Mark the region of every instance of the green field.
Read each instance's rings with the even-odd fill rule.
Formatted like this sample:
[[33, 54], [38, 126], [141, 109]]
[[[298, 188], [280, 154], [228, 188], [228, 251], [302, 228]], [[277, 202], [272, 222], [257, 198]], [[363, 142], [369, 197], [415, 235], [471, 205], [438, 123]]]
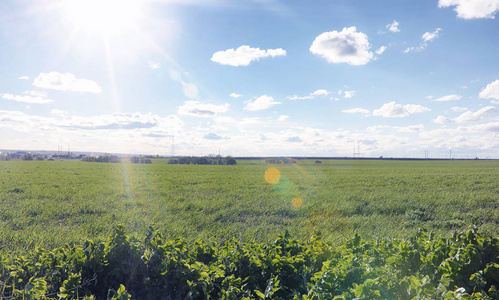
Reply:
[[[128, 164], [90, 163], [75, 161], [14, 161], [0, 162], [0, 247], [5, 250], [20, 251], [38, 246], [52, 248], [68, 243], [80, 244], [87, 238], [101, 240], [106, 238], [117, 224], [124, 224], [128, 231], [143, 235], [151, 223], [168, 238], [182, 235], [188, 242], [199, 239], [220, 243], [233, 238], [263, 242], [272, 241], [287, 230], [295, 238], [306, 238], [319, 234], [325, 240], [338, 245], [358, 231], [364, 238], [379, 237], [404, 237], [412, 235], [421, 226], [445, 235], [452, 231], [476, 224], [482, 233], [499, 234], [499, 184], [499, 161], [396, 161], [374, 160], [323, 160], [319, 165], [313, 160], [300, 160], [291, 164], [266, 165], [263, 161], [255, 160], [239, 161], [237, 166], [169, 165], [159, 158], [149, 165]], [[279, 169], [281, 176], [277, 185], [265, 182], [265, 171], [270, 168]], [[303, 205], [299, 207], [292, 206], [292, 199], [300, 197]]]

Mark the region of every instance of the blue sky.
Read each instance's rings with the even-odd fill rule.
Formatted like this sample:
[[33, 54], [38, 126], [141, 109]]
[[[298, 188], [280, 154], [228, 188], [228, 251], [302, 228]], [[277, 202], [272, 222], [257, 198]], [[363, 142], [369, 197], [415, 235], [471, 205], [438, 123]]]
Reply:
[[53, 150], [70, 145], [73, 151], [174, 155], [198, 155], [217, 154], [239, 156], [352, 156], [355, 148], [361, 156], [414, 157], [449, 157], [450, 148], [454, 158], [499, 158], [499, 24], [495, 17], [499, 14], [499, 0], [330, 1], [228, 0], [86, 0], [4, 0], [0, 7], [0, 149]]

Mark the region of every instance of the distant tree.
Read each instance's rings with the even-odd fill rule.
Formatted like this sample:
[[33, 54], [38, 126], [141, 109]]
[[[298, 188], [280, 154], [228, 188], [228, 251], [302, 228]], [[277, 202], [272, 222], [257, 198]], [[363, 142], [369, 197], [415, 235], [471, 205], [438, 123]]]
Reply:
[[319, 160], [317, 160], [316, 159], [315, 164], [320, 164], [323, 162]]
[[168, 162], [168, 164], [179, 164], [179, 160], [177, 159], [169, 159]]
[[226, 160], [226, 164], [229, 165], [236, 165], [237, 163], [237, 161], [233, 158], [231, 157], [227, 157]]
[[41, 156], [37, 156], [36, 159], [39, 161], [43, 161], [44, 159], [44, 157], [40, 155]]
[[27, 160], [25, 161], [32, 160], [34, 159], [32, 154], [28, 153], [21, 156], [22, 161], [23, 160]]
[[98, 158], [98, 162], [103, 162], [107, 163], [111, 161], [111, 159], [109, 155], [105, 155], [103, 156], [99, 156]]
[[190, 157], [181, 157], [178, 159], [178, 163], [181, 164], [190, 164], [191, 162], [191, 161]]

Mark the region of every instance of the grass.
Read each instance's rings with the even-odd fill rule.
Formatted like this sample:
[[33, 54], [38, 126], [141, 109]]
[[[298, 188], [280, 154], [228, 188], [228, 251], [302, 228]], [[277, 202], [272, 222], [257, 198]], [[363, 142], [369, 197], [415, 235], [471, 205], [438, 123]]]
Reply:
[[[76, 161], [16, 161], [0, 162], [0, 247], [7, 250], [20, 250], [41, 246], [50, 248], [69, 243], [80, 243], [86, 238], [99, 239], [107, 237], [115, 224], [124, 224], [133, 232], [143, 234], [152, 222], [167, 237], [180, 235], [191, 241], [199, 239], [223, 242], [234, 237], [242, 240], [271, 241], [287, 229], [297, 239], [319, 234], [326, 240], [340, 243], [357, 232], [366, 237], [403, 237], [411, 235], [417, 228], [422, 226], [443, 234], [476, 223], [482, 232], [498, 235], [499, 207], [499, 161], [433, 161], [323, 160], [319, 165], [313, 160], [300, 160], [294, 164], [283, 164], [268, 166], [259, 160], [241, 161], [235, 166], [169, 165], [163, 160], [154, 160], [150, 165], [87, 163]], [[267, 184], [263, 176], [269, 167], [277, 168], [282, 176], [276, 185]], [[300, 197], [304, 204], [299, 207], [292, 206], [292, 199]]]

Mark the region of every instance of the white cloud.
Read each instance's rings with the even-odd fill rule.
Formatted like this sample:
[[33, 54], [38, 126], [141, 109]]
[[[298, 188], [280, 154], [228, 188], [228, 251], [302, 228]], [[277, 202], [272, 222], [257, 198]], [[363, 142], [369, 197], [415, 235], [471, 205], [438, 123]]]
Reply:
[[339, 90], [337, 93], [340, 97], [342, 94], [345, 99], [349, 99], [353, 97], [356, 93], [356, 91], [345, 91]]
[[198, 99], [198, 89], [196, 85], [192, 83], [187, 83], [183, 81], [181, 81], [181, 82], [183, 86], [183, 92], [186, 97], [192, 99]]
[[153, 69], [160, 69], [161, 67], [162, 66], [158, 63], [154, 61], [150, 60], [147, 63], [150, 68]]
[[471, 131], [476, 131], [480, 133], [484, 132], [485, 131], [495, 132], [499, 132], [499, 122], [491, 122], [489, 123], [481, 124], [469, 127]]
[[393, 101], [383, 105], [382, 107], [373, 111], [373, 115], [377, 116], [388, 117], [405, 117], [415, 113], [419, 113], [427, 111], [430, 111], [430, 109], [421, 105], [412, 104], [400, 105], [402, 104], [397, 104]]
[[49, 99], [46, 98], [46, 95], [42, 94], [38, 94], [34, 93], [32, 94], [29, 92], [25, 92], [25, 94], [21, 95], [6, 94], [2, 94], [2, 98], [8, 100], [19, 102], [34, 104], [46, 104], [54, 102], [53, 100]]
[[441, 28], [437, 28], [432, 32], [426, 32], [422, 35], [421, 39], [422, 38], [424, 42], [428, 42], [433, 40], [439, 37], [439, 33], [441, 30]]
[[360, 108], [352, 108], [354, 109], [342, 110], [343, 113], [357, 113], [366, 114], [366, 115], [370, 114], [370, 111], [366, 109]]
[[490, 99], [494, 99], [499, 100], [499, 80], [495, 80], [487, 85], [479, 94], [480, 99], [481, 98]]
[[293, 95], [291, 96], [287, 96], [286, 98], [290, 100], [302, 100], [311, 99], [314, 97], [310, 96], [303, 96]]
[[101, 92], [101, 88], [96, 82], [86, 79], [80, 79], [76, 78], [72, 73], [66, 73], [51, 72], [47, 73], [40, 73], [37, 78], [34, 79], [33, 86], [41, 88], [58, 90], [63, 91], [85, 92], [92, 93], [96, 93], [96, 94]]
[[197, 117], [215, 117], [219, 113], [223, 113], [228, 111], [229, 104], [218, 105], [206, 103], [202, 103], [198, 101], [186, 101], [183, 105], [178, 108], [178, 113], [182, 115], [187, 115]]
[[203, 136], [204, 139], [213, 140], [217, 140], [228, 139], [228, 137], [224, 137], [214, 133], [208, 133]]
[[449, 95], [443, 96], [439, 98], [432, 100], [436, 102], [452, 101], [459, 100], [463, 97], [459, 95], [451, 94], [453, 95]]
[[278, 119], [278, 121], [283, 121], [289, 118], [289, 116], [285, 115], [280, 115]]
[[298, 136], [292, 136], [294, 137], [290, 137], [286, 139], [286, 142], [296, 143], [300, 143], [304, 141]]
[[311, 93], [307, 96], [296, 96], [298, 95], [287, 96], [286, 98], [290, 100], [302, 100], [313, 99], [317, 96], [327, 96], [331, 93], [330, 92], [324, 89], [319, 89]]
[[383, 54], [386, 50], [387, 48], [386, 46], [382, 46], [376, 50], [375, 53], [379, 55]]
[[21, 80], [29, 80], [29, 77], [27, 76], [22, 76], [17, 79]]
[[493, 106], [486, 106], [488, 107], [484, 107], [479, 110], [475, 112], [469, 111], [465, 112], [459, 116], [454, 119], [455, 122], [460, 123], [469, 122], [473, 122], [478, 121], [496, 112], [497, 112], [497, 108]]
[[357, 92], [353, 91], [345, 91], [344, 94], [344, 98], [348, 99], [352, 98], [355, 94]]
[[439, 116], [432, 121], [435, 123], [440, 124], [444, 124], [450, 122], [452, 122], [452, 120], [444, 116], [441, 115]]
[[219, 51], [213, 54], [211, 60], [218, 63], [223, 65], [238, 66], [245, 66], [249, 65], [253, 61], [257, 61], [261, 58], [269, 57], [282, 56], [286, 56], [286, 51], [281, 48], [275, 49], [262, 50], [259, 48], [252, 48], [247, 45], [243, 45], [235, 50], [233, 48], [223, 51]]
[[357, 32], [356, 27], [354, 26], [347, 28], [345, 27], [341, 32], [335, 31], [325, 32], [316, 37], [309, 50], [313, 53], [321, 56], [331, 63], [346, 63], [352, 65], [364, 65], [370, 62], [373, 57], [373, 53], [369, 51], [370, 48], [367, 35], [361, 32]]
[[67, 117], [69, 112], [65, 111], [58, 109], [53, 109], [51, 110], [51, 114], [52, 114], [59, 117]]
[[455, 112], [463, 112], [468, 110], [467, 108], [463, 107], [451, 107], [451, 111], [452, 110]]
[[312, 93], [311, 92], [311, 96], [327, 96], [331, 93], [330, 92], [324, 89], [319, 89], [317, 90]]
[[428, 42], [430, 42], [435, 39], [439, 37], [439, 32], [443, 29], [439, 28], [437, 28], [432, 32], [426, 32], [421, 36], [422, 40], [423, 40], [419, 46], [414, 46], [406, 48], [406, 49], [402, 52], [407, 53], [414, 51], [418, 52], [423, 50], [428, 46]]
[[391, 24], [386, 25], [386, 27], [389, 31], [394, 32], [400, 32], [400, 29], [398, 28], [399, 24], [398, 22], [394, 20]]
[[484, 18], [488, 18], [495, 19], [495, 14], [499, 9], [499, 0], [439, 0], [438, 5], [440, 7], [445, 7], [456, 6], [454, 10], [457, 12], [457, 17], [465, 19]]
[[235, 93], [234, 92], [229, 95], [229, 96], [233, 98], [238, 98], [242, 96], [241, 94]]
[[397, 131], [402, 132], [422, 132], [424, 130], [424, 126], [423, 124], [419, 124], [417, 125], [413, 125], [405, 127], [399, 127], [398, 126]]
[[281, 103], [282, 102], [277, 102], [271, 97], [266, 95], [262, 95], [253, 101], [248, 101], [246, 107], [243, 109], [250, 111], [255, 111], [264, 110], [272, 107]]

